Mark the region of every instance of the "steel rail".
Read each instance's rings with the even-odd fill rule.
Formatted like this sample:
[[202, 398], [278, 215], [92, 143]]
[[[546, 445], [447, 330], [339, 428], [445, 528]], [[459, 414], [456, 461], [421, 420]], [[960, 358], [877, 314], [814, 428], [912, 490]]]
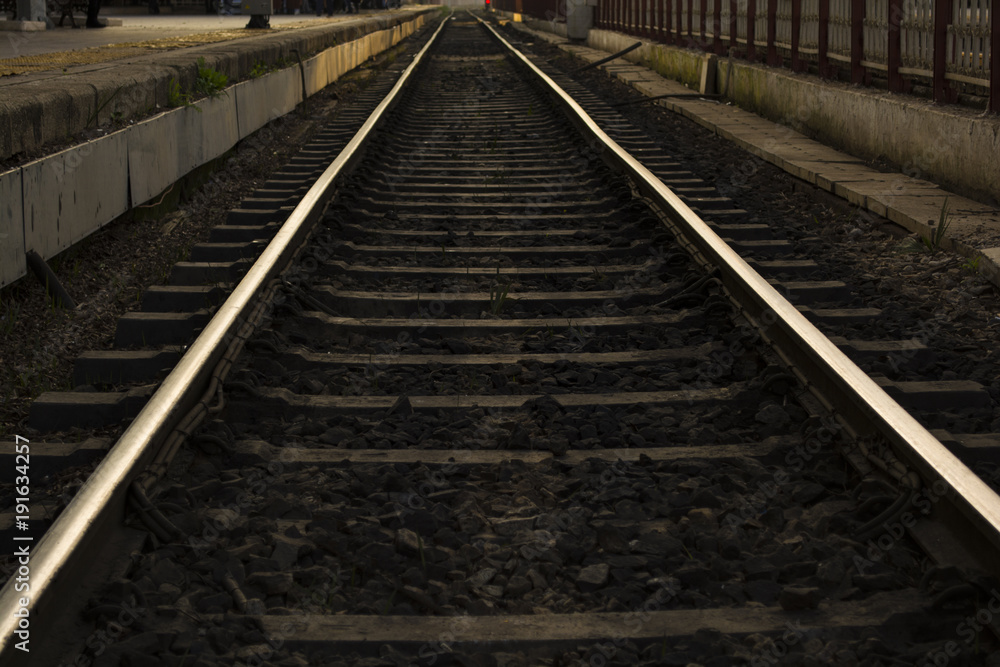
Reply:
[[685, 236], [712, 265], [719, 267], [720, 279], [761, 333], [774, 343], [807, 387], [859, 435], [882, 435], [893, 448], [895, 454], [915, 469], [925, 483], [944, 482], [948, 487], [939, 494], [936, 487], [932, 498], [935, 502], [946, 499], [971, 526], [949, 526], [956, 538], [964, 541], [967, 554], [980, 556], [979, 563], [1000, 575], [1000, 558], [985, 557], [984, 546], [994, 554], [1000, 551], [1000, 497], [885, 392], [751, 267], [666, 185], [609, 137], [567, 93], [504, 38], [488, 23], [477, 18], [514, 56], [543, 82], [580, 130], [599, 141], [609, 159], [633, 177], [642, 192], [664, 210]]
[[14, 664], [17, 657], [30, 661], [30, 654], [16, 650], [18, 620], [19, 598], [29, 598], [30, 632], [36, 642], [44, 642], [47, 634], [41, 624], [57, 618], [61, 594], [68, 586], [77, 586], [91, 565], [86, 555], [93, 552], [124, 515], [125, 501], [130, 483], [138, 477], [156, 455], [160, 444], [198, 399], [222, 354], [269, 281], [280, 273], [309, 232], [332, 193], [336, 178], [355, 161], [371, 134], [399, 98], [401, 92], [451, 16], [446, 18], [396, 82], [395, 86], [301, 200], [257, 260], [152, 397], [48, 531], [30, 551], [30, 591], [16, 591], [14, 575], [0, 592], [0, 664]]

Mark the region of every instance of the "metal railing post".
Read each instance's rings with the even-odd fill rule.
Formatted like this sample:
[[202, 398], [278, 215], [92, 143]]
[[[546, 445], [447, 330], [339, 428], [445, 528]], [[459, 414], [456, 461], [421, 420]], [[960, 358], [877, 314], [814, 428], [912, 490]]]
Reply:
[[699, 39], [700, 43], [700, 48], [707, 51], [706, 26], [707, 0], [699, 0], [699, 23], [700, 35]]
[[[949, 85], [945, 78], [947, 58], [947, 30], [951, 13], [951, 0], [935, 0], [933, 15], [934, 29], [933, 38], [933, 95], [935, 103], [942, 104], [955, 101], [956, 97], [955, 92]], [[995, 10], [991, 6], [991, 11]]]
[[676, 42], [678, 46], [683, 46], [682, 38], [682, 29], [683, 31], [682, 19], [683, 13], [682, 6], [685, 0], [676, 0], [676, 11], [677, 23], [676, 36], [677, 34]]
[[767, 54], [767, 64], [771, 66], [781, 66], [782, 62], [782, 58], [778, 53], [776, 45], [776, 16], [777, 0], [767, 0]]
[[[904, 83], [902, 77], [898, 70], [901, 64], [901, 38], [900, 23], [902, 12], [902, 0], [888, 0], [888, 17], [887, 72], [888, 88], [889, 92], [904, 92]], [[937, 50], [935, 45], [935, 63], [937, 59]]]
[[694, 11], [693, 0], [687, 0], [687, 24], [686, 28], [687, 38], [687, 44], [689, 47], [694, 40], [694, 30], [693, 25]]
[[724, 55], [724, 48], [721, 33], [721, 7], [722, 0], [715, 0], [713, 9], [714, 19], [713, 38], [714, 50], [717, 55]]
[[864, 48], [863, 31], [865, 15], [865, 0], [852, 0], [851, 5], [851, 83], [860, 84], [865, 83], [866, 73], [865, 68], [861, 65], [864, 55]]
[[792, 0], [791, 17], [791, 69], [796, 72], [802, 70], [802, 64], [799, 57], [799, 50], [801, 27], [801, 0]]
[[831, 78], [832, 74], [829, 62], [828, 52], [829, 48], [829, 28], [830, 0], [819, 0], [818, 5], [818, 72], [821, 77], [826, 78]]
[[730, 0], [729, 31], [729, 48], [732, 49], [736, 48], [737, 44], [737, 10], [738, 12], [737, 0]]

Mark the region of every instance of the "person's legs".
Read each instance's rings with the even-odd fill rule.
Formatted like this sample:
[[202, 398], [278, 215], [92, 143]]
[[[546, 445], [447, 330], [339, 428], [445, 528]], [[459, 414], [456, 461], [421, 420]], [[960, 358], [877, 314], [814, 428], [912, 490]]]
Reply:
[[98, 15], [100, 8], [100, 0], [89, 0], [87, 13], [86, 26], [89, 28], [102, 28], [106, 26], [98, 21]]

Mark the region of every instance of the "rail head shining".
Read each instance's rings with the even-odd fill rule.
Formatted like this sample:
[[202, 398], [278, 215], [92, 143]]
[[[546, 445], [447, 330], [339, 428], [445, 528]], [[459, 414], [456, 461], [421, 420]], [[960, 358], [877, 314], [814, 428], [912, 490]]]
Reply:
[[99, 528], [120, 521], [128, 486], [144, 469], [155, 455], [157, 448], [200, 395], [216, 363], [268, 282], [282, 270], [306, 236], [333, 190], [335, 180], [357, 156], [374, 129], [386, 115], [451, 16], [447, 17], [401, 75], [396, 84], [342, 151], [311, 187], [251, 268], [165, 380], [49, 530], [30, 552], [30, 591], [15, 591], [13, 576], [0, 592], [0, 664], [15, 664], [16, 659], [27, 660], [30, 655], [16, 649], [18, 621], [13, 613], [22, 607], [19, 599], [28, 597], [32, 636], [40, 642], [46, 635], [42, 623], [54, 616], [64, 587], [73, 586], [89, 567], [85, 556], [99, 541]]
[[944, 495], [979, 534], [973, 539], [990, 545], [995, 553], [1000, 552], [1000, 497], [897, 403], [737, 254], [693, 211], [651, 172], [609, 137], [565, 91], [486, 22], [480, 22], [529, 70], [539, 78], [582, 131], [599, 141], [608, 157], [634, 179], [642, 191], [666, 211], [703, 256], [718, 266], [727, 289], [745, 304], [749, 315], [759, 323], [770, 320], [764, 333], [772, 340], [792, 347], [794, 362], [816, 383], [818, 392], [859, 432], [877, 432], [893, 445], [895, 453], [918, 472], [925, 483], [944, 482], [950, 491]]

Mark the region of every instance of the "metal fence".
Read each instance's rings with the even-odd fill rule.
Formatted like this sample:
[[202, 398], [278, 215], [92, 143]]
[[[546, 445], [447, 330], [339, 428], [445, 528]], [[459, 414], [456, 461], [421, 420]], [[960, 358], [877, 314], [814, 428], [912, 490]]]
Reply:
[[[1000, 11], [993, 12], [992, 4], [1000, 0], [598, 0], [594, 13], [595, 26], [661, 42], [725, 54], [734, 49], [737, 56], [799, 71], [813, 71], [825, 78], [842, 78], [867, 86], [874, 79], [883, 80], [891, 92], [909, 92], [914, 85], [930, 86], [934, 100], [940, 103], [956, 102], [960, 89], [989, 97], [988, 110], [1000, 113], [1000, 49], [992, 49], [992, 35], [1000, 34]], [[564, 20], [566, 0], [494, 0], [493, 7], [546, 20]]]

